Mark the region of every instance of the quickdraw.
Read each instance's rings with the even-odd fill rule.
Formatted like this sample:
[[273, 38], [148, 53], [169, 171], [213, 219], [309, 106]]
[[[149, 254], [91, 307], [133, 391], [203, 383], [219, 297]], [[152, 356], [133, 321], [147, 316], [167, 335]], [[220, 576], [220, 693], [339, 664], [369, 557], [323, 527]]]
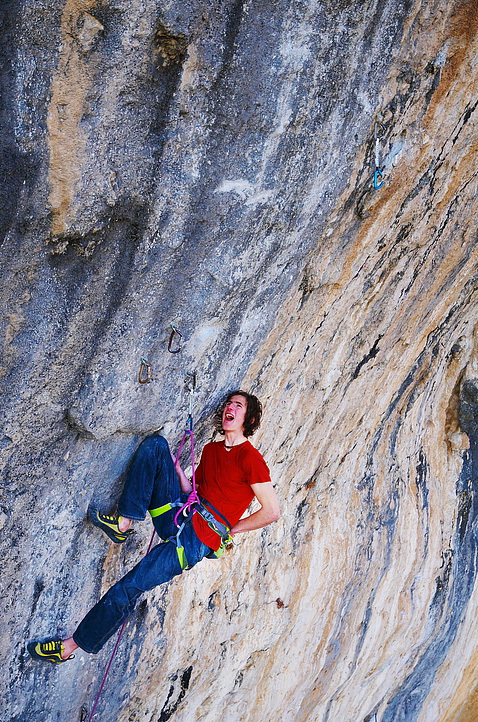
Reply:
[[[179, 353], [182, 348], [182, 341], [183, 337], [179, 329], [175, 324], [171, 324], [171, 332], [168, 345], [168, 351], [173, 354]], [[152, 380], [152, 369], [151, 365], [143, 355], [140, 360], [140, 366], [138, 380], [140, 384], [149, 384]]]
[[171, 323], [171, 329], [172, 329], [169, 340], [168, 347], [168, 352], [175, 354], [180, 352], [182, 348], [182, 335], [177, 326]]
[[382, 187], [384, 182], [383, 177], [383, 170], [380, 166], [380, 139], [383, 135], [385, 131], [385, 127], [383, 123], [376, 119], [374, 128], [375, 146], [375, 162], [374, 185], [375, 191]]
[[140, 384], [146, 384], [152, 382], [152, 368], [151, 366], [145, 357], [141, 357], [141, 361], [139, 373], [139, 377], [138, 379]]

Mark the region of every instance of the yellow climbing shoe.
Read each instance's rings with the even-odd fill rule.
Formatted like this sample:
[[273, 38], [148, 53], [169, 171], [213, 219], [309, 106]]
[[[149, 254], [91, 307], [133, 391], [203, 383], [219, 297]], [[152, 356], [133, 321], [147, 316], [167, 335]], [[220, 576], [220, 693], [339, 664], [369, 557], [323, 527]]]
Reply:
[[33, 659], [40, 661], [47, 661], [54, 664], [60, 664], [74, 658], [74, 654], [64, 659], [62, 658], [63, 648], [63, 642], [58, 639], [50, 639], [43, 642], [35, 641], [30, 642], [27, 646], [28, 651]]
[[100, 529], [115, 543], [123, 543], [128, 537], [134, 533], [134, 530], [130, 529], [124, 532], [120, 531], [119, 526], [119, 521], [120, 517], [117, 517], [100, 513], [95, 507], [89, 507], [88, 516], [91, 522]]

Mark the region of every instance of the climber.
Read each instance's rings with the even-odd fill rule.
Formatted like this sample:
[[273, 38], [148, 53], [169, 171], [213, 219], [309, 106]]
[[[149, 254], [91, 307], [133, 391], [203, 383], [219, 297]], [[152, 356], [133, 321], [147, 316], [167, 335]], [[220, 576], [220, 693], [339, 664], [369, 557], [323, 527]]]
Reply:
[[[142, 593], [170, 580], [205, 557], [219, 556], [219, 550], [226, 536], [230, 541], [237, 534], [261, 528], [279, 519], [279, 503], [264, 459], [248, 440], [260, 425], [262, 406], [257, 397], [240, 390], [230, 392], [214, 414], [214, 426], [225, 437], [222, 441], [206, 443], [195, 477], [201, 501], [197, 506], [200, 512], [188, 515], [193, 520], [185, 525], [180, 534], [185, 560], [181, 558], [177, 542], [176, 509], [170, 504], [181, 498], [183, 502], [193, 489], [191, 483], [170, 452], [166, 439], [156, 435], [147, 437], [135, 451], [118, 506], [118, 516], [110, 516], [90, 508], [89, 519], [115, 543], [123, 543], [132, 535], [132, 523], [143, 520], [149, 510], [157, 534], [163, 540], [103, 596], [84, 618], [69, 639], [50, 638], [44, 641], [35, 640], [26, 645], [33, 659], [55, 663], [61, 663], [72, 658], [74, 650], [79, 647], [87, 653], [98, 653], [106, 642], [121, 626]], [[240, 519], [254, 497], [259, 501], [260, 509]]]

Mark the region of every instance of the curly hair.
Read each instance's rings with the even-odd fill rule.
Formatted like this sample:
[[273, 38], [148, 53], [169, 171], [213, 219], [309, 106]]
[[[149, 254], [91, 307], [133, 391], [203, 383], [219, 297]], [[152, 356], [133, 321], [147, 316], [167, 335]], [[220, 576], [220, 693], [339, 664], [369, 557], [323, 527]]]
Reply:
[[247, 404], [244, 425], [244, 436], [248, 437], [253, 435], [260, 425], [262, 413], [262, 405], [257, 397], [242, 390], [234, 390], [229, 393], [221, 402], [216, 409], [213, 419], [215, 429], [221, 434], [225, 433], [222, 427], [222, 417], [225, 406], [232, 397], [238, 395], [243, 396], [246, 400]]

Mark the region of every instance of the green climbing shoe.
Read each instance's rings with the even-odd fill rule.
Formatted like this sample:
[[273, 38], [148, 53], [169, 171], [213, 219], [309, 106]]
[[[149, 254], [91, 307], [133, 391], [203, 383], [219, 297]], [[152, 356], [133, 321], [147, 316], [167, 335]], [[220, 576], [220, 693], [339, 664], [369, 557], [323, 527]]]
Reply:
[[74, 654], [66, 658], [62, 658], [63, 648], [63, 642], [58, 639], [49, 639], [43, 642], [35, 641], [28, 643], [27, 648], [33, 659], [40, 661], [47, 661], [54, 664], [60, 664], [74, 658]]
[[119, 526], [119, 521], [120, 517], [102, 514], [95, 507], [90, 507], [88, 514], [90, 521], [99, 528], [115, 543], [123, 543], [128, 537], [134, 533], [134, 530], [130, 529], [124, 532], [120, 531]]

